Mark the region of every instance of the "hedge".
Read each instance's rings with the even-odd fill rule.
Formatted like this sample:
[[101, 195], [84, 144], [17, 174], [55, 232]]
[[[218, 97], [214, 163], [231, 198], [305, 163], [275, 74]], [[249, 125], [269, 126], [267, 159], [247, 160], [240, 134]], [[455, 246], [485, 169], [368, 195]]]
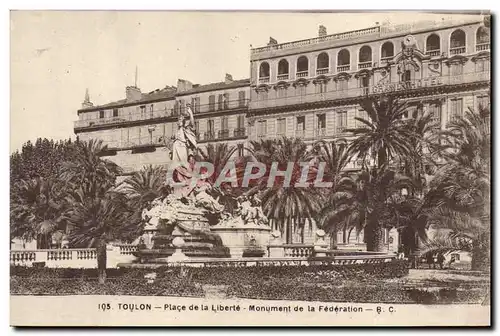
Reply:
[[[97, 284], [97, 271], [93, 269], [59, 269], [11, 267], [11, 294], [57, 295], [111, 295], [188, 296], [202, 297], [214, 293], [222, 297], [232, 297], [262, 299], [334, 302], [441, 303], [461, 302], [480, 303], [488, 289], [487, 285], [479, 284], [475, 287], [460, 288], [456, 286], [450, 287], [445, 286], [438, 290], [407, 287], [403, 279], [398, 279], [409, 273], [405, 261], [396, 260], [390, 263], [376, 264], [313, 266], [275, 266], [228, 268], [195, 268], [165, 267], [154, 270], [146, 269], [116, 269], [108, 270], [108, 279], [104, 285]], [[153, 283], [148, 283], [144, 276], [153, 271], [157, 276]]]

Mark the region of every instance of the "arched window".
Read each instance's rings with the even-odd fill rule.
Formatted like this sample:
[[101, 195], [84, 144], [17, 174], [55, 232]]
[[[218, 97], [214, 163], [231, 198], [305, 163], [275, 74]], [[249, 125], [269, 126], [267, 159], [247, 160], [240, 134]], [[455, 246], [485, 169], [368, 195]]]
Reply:
[[359, 54], [359, 63], [371, 62], [372, 60], [372, 52], [370, 47], [368, 46], [364, 46], [360, 49]]
[[382, 45], [381, 52], [381, 59], [385, 59], [392, 58], [394, 55], [394, 46], [392, 42], [386, 42]]
[[338, 53], [337, 66], [337, 71], [339, 72], [346, 71], [350, 69], [350, 54], [348, 50], [347, 49], [343, 49]]
[[463, 30], [457, 29], [450, 36], [450, 54], [454, 55], [458, 54], [463, 53], [466, 51], [466, 35], [464, 31]]
[[283, 59], [279, 61], [278, 66], [278, 75], [288, 75], [289, 73], [289, 64], [287, 60], [285, 59]]
[[[329, 57], [327, 53], [323, 52], [324, 53], [319, 54], [317, 58], [317, 74], [326, 73], [328, 72], [329, 66]], [[319, 71], [321, 70], [326, 70], [325, 72]]]
[[297, 59], [297, 63], [296, 66], [297, 72], [296, 76], [299, 77], [304, 77], [308, 76], [308, 67], [309, 69], [308, 58], [305, 56], [301, 56]]
[[480, 51], [489, 49], [490, 39], [490, 35], [489, 30], [485, 27], [479, 27], [476, 33], [476, 51]]
[[285, 59], [283, 59], [279, 61], [278, 66], [278, 70], [277, 79], [280, 80], [284, 80], [289, 79], [289, 64], [287, 60]]
[[259, 73], [259, 79], [269, 79], [270, 75], [270, 67], [268, 63], [266, 62], [264, 62], [260, 64]]
[[440, 37], [436, 34], [431, 34], [431, 35], [427, 37], [426, 44], [426, 54], [432, 56], [438, 56], [440, 53]]

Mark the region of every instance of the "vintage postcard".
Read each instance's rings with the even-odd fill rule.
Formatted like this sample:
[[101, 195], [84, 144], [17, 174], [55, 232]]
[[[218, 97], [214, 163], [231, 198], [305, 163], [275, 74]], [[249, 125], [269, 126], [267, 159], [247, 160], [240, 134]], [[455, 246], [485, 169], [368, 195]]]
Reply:
[[10, 205], [10, 324], [19, 326], [490, 326], [491, 182], [491, 128], [490, 124], [491, 48], [490, 12], [486, 10], [473, 12], [369, 12], [65, 11], [10, 11], [11, 62]]

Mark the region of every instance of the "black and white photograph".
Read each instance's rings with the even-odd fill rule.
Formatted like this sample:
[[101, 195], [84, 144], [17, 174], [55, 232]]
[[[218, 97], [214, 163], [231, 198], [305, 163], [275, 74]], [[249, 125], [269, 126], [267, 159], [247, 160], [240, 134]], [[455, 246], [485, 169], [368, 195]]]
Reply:
[[10, 15], [10, 320], [12, 326], [347, 326], [491, 326], [491, 59], [492, 14], [487, 9], [471, 11], [135, 11], [11, 10]]

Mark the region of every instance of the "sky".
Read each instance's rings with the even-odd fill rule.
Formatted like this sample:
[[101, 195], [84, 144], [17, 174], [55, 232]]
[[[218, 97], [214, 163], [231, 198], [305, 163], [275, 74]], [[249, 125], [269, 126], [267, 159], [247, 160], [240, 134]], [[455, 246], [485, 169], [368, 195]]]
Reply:
[[234, 79], [248, 78], [250, 66], [250, 46], [256, 47], [265, 46], [271, 36], [280, 43], [316, 37], [319, 25], [325, 25], [329, 34], [371, 27], [377, 22], [394, 24], [409, 23], [422, 20], [448, 18], [451, 14], [407, 13], [402, 12], [334, 13], [203, 12], [129, 11], [12, 11], [10, 18], [11, 67], [10, 152], [20, 149], [23, 143], [41, 137], [60, 139], [74, 138], [73, 125], [88, 87], [92, 103], [98, 105], [125, 98], [125, 86], [134, 84], [135, 69], [138, 69], [138, 85], [144, 93], [176, 83], [179, 77], [200, 84], [223, 81], [226, 73], [232, 74]]

